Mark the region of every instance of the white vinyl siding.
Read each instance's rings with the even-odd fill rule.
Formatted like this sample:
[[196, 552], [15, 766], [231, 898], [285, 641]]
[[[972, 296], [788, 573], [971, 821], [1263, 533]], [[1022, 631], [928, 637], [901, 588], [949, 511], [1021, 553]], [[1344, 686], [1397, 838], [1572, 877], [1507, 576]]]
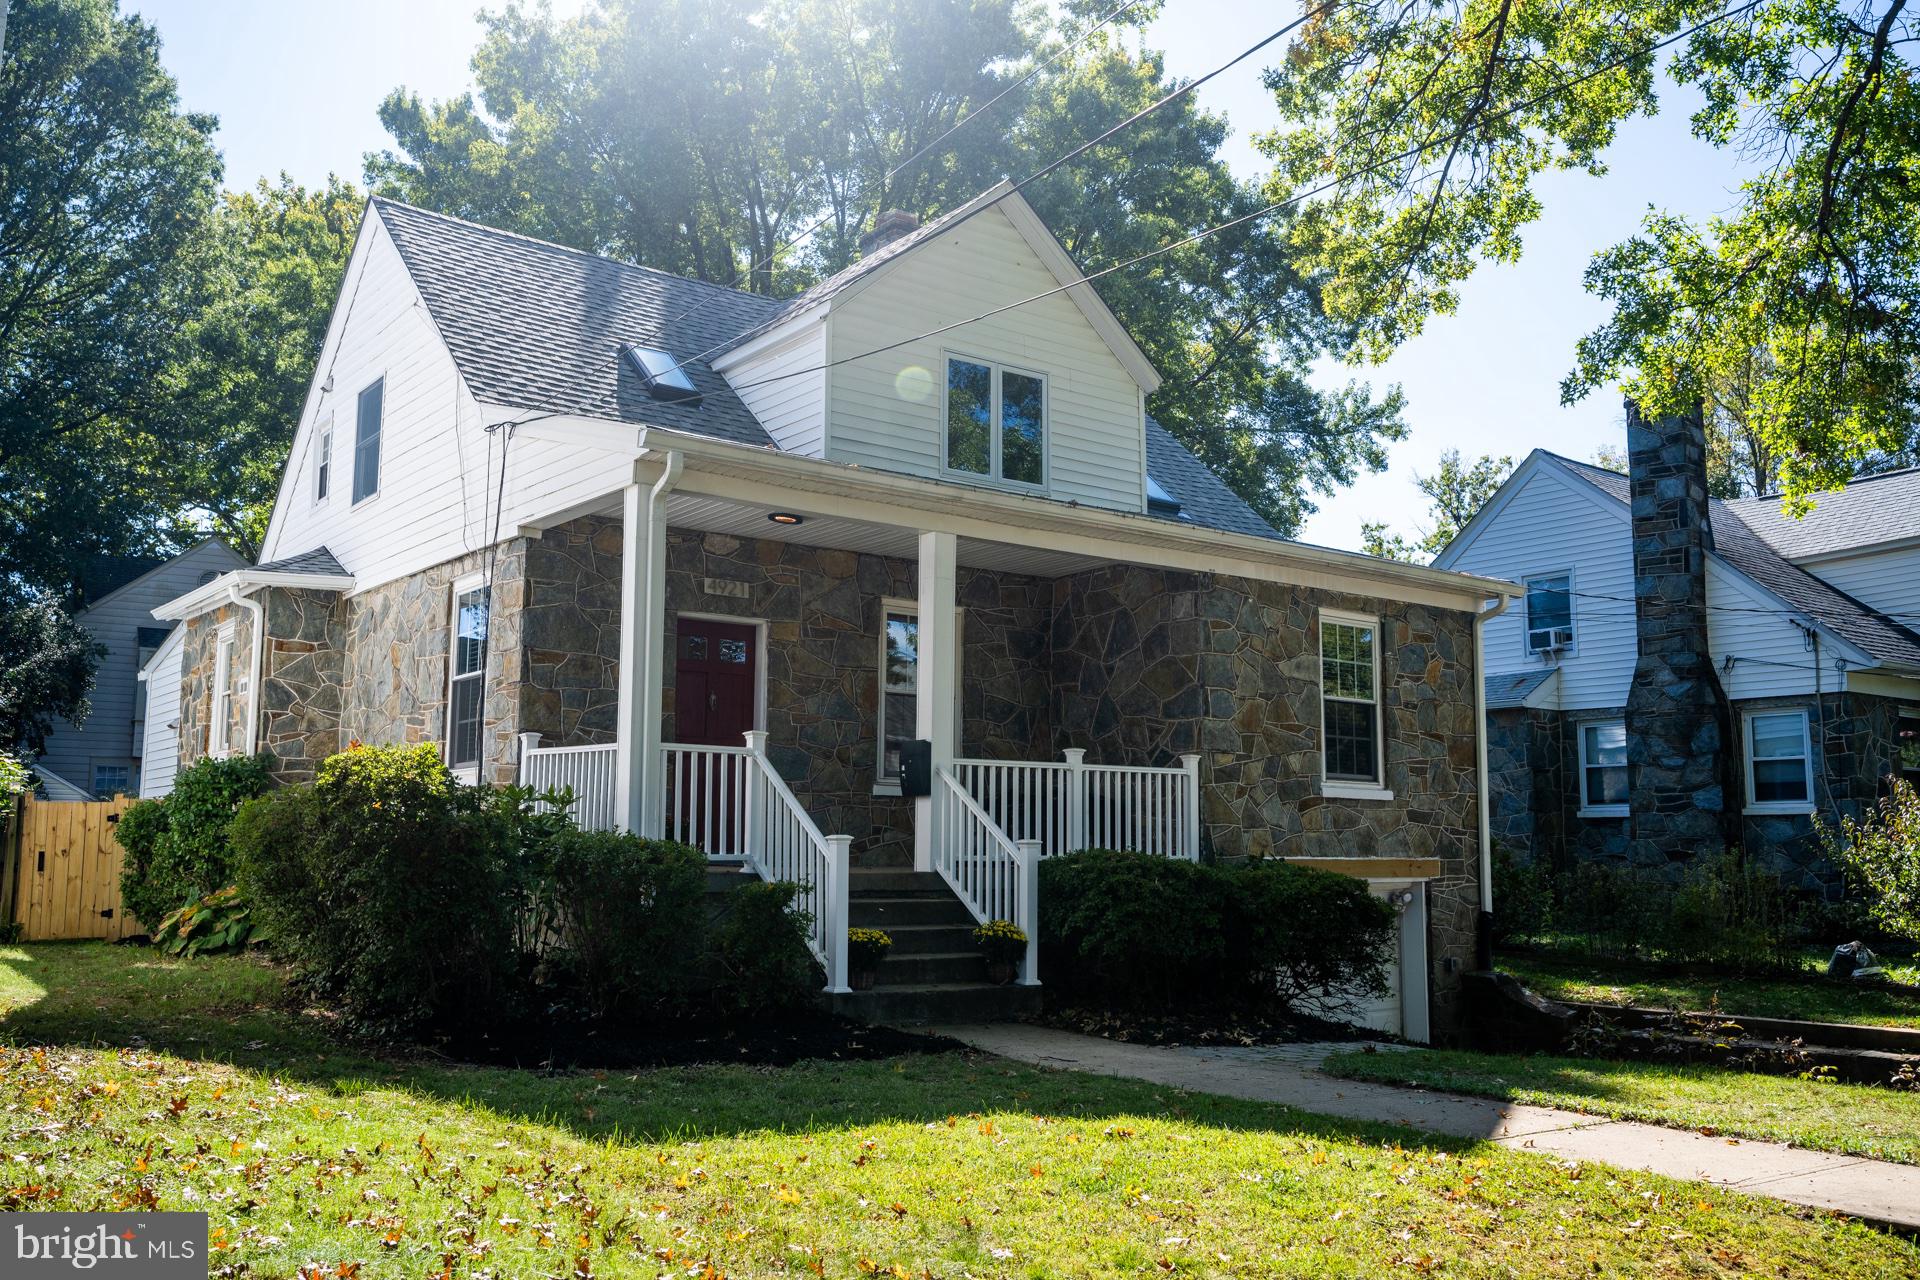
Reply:
[[783, 451], [816, 458], [826, 456], [826, 376], [827, 325], [814, 315], [798, 320], [796, 333], [755, 358], [727, 368], [725, 375], [741, 399]]
[[[939, 479], [965, 481], [943, 464], [946, 354], [1047, 374], [1047, 494], [1104, 508], [1137, 511], [1144, 505], [1144, 424], [1138, 386], [1069, 296], [1058, 294], [962, 328], [838, 366], [829, 372], [828, 456], [838, 461]], [[838, 361], [1058, 287], [1058, 283], [999, 209], [988, 209], [880, 271], [859, 293], [833, 305], [829, 355]]]
[[184, 627], [177, 626], [147, 667], [147, 708], [142, 755], [140, 794], [144, 799], [169, 794], [178, 769], [179, 743], [178, 737]]
[[1908, 547], [1832, 560], [1823, 560], [1803, 565], [1806, 571], [1881, 612], [1894, 617], [1909, 629], [1920, 630], [1920, 547]]

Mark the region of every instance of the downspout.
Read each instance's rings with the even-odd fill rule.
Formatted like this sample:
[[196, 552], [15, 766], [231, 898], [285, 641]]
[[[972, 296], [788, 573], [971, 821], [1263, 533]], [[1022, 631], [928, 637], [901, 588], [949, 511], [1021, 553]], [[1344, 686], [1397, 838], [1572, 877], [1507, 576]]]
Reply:
[[226, 589], [229, 602], [247, 610], [253, 615], [252, 642], [252, 675], [249, 687], [248, 715], [245, 739], [247, 756], [255, 754], [258, 742], [258, 719], [261, 703], [260, 696], [264, 665], [264, 607], [257, 601], [241, 593], [239, 586], [230, 584]]
[[1492, 605], [1476, 613], [1474, 620], [1475, 720], [1480, 892], [1480, 912], [1476, 934], [1476, 966], [1482, 970], [1492, 970], [1492, 926], [1493, 898], [1490, 838], [1490, 790], [1487, 739], [1488, 730], [1485, 703], [1484, 627], [1487, 622], [1504, 614], [1512, 598], [1501, 594]]

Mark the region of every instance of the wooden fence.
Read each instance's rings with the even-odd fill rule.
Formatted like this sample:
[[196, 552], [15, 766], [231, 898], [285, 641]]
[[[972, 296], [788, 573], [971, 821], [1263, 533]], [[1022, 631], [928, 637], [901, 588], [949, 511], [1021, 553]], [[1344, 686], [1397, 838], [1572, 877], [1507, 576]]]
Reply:
[[118, 939], [145, 931], [120, 905], [120, 877], [125, 854], [115, 837], [115, 824], [133, 800], [125, 797], [103, 802], [47, 802], [25, 796], [16, 815], [16, 832], [9, 833], [14, 859], [10, 915], [23, 926], [23, 940]]

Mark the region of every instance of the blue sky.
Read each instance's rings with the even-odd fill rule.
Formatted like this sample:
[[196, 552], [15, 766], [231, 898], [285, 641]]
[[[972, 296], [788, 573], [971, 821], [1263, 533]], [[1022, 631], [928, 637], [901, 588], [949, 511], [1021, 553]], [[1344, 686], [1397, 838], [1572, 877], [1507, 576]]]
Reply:
[[[1580, 278], [1592, 253], [1632, 233], [1650, 203], [1699, 217], [1728, 208], [1739, 173], [1733, 157], [1695, 142], [1686, 132], [1687, 99], [1666, 85], [1662, 115], [1628, 124], [1610, 152], [1608, 176], [1552, 175], [1540, 187], [1546, 214], [1528, 234], [1521, 264], [1483, 267], [1464, 288], [1458, 313], [1436, 319], [1382, 367], [1323, 371], [1329, 383], [1356, 377], [1406, 388], [1412, 437], [1392, 449], [1392, 468], [1326, 500], [1304, 532], [1309, 541], [1356, 548], [1363, 520], [1382, 520], [1411, 533], [1425, 510], [1411, 474], [1431, 471], [1443, 449], [1521, 456], [1536, 446], [1582, 458], [1621, 438], [1623, 417], [1617, 395], [1597, 395], [1569, 409], [1558, 404], [1558, 382], [1570, 366], [1575, 341], [1605, 317], [1606, 306], [1584, 292]], [[217, 113], [230, 187], [284, 170], [309, 185], [333, 172], [359, 181], [362, 154], [388, 142], [373, 113], [384, 93], [401, 83], [433, 99], [457, 93], [470, 83], [469, 58], [478, 36], [475, 0], [122, 0], [159, 27], [165, 60], [189, 108]], [[1283, 8], [1267, 0], [1169, 0], [1146, 43], [1165, 50], [1175, 75], [1198, 77], [1272, 28]], [[1275, 122], [1272, 101], [1260, 86], [1257, 57], [1201, 88], [1201, 103], [1228, 116], [1234, 128], [1226, 156], [1237, 171], [1252, 177], [1262, 170], [1250, 136]], [[578, 11], [585, 0], [556, 0], [556, 11]]]

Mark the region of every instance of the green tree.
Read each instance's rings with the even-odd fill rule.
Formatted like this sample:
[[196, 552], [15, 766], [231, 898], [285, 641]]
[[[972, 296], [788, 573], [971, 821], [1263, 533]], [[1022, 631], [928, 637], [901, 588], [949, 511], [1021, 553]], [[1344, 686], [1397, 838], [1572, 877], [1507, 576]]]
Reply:
[[[514, 9], [491, 16], [474, 62], [480, 94], [433, 105], [398, 90], [380, 108], [396, 147], [367, 157], [367, 183], [401, 199], [700, 278], [786, 296], [853, 261], [860, 232], [886, 207], [930, 217], [958, 205], [1003, 176], [1026, 176], [1173, 90], [1159, 56], [1132, 52], [1112, 29], [1089, 33], [1109, 7], [1096, 1], [1057, 12], [995, 0], [722, 0], [719, 10], [681, 0], [608, 0], [578, 20]], [[1314, 362], [1354, 339], [1321, 305], [1321, 276], [1300, 269], [1283, 219], [1212, 236], [1099, 282], [1099, 290], [1166, 377], [1148, 409], [1282, 532], [1295, 533], [1321, 494], [1385, 464], [1385, 443], [1404, 437], [1399, 390], [1375, 394], [1361, 383], [1322, 393], [1307, 379]], [[1227, 122], [1182, 98], [1024, 191], [1084, 269], [1093, 272], [1259, 208], [1258, 187], [1237, 182], [1219, 157]], [[1005, 93], [989, 115], [949, 137], [946, 132]], [[1150, 20], [1159, 6], [1148, 2], [1124, 16], [1129, 25]], [[818, 226], [784, 254], [780, 244]]]
[[1389, 533], [1386, 522], [1363, 523], [1363, 551], [1371, 555], [1424, 564], [1443, 551], [1510, 475], [1515, 465], [1510, 457], [1481, 456], [1470, 464], [1463, 464], [1457, 448], [1442, 452], [1440, 470], [1430, 475], [1413, 474], [1414, 483], [1429, 500], [1429, 525], [1413, 539]]
[[210, 527], [250, 560], [258, 555], [288, 448], [321, 347], [365, 201], [351, 183], [335, 179], [311, 193], [283, 175], [277, 184], [261, 180], [252, 191], [225, 194], [192, 250], [179, 340], [162, 379], [158, 425], [171, 446], [158, 499], [172, 515], [174, 540], [189, 543]]
[[174, 83], [159, 64], [157, 33], [135, 16], [120, 16], [112, 0], [16, 0], [0, 65], [0, 321], [0, 576], [22, 578], [58, 595], [72, 590], [80, 565], [100, 553], [148, 553], [165, 548], [167, 519], [154, 491], [168, 458], [164, 443], [141, 426], [157, 414], [162, 382], [180, 326], [178, 282], [184, 261], [211, 208], [221, 166], [211, 142], [214, 118], [179, 111]]
[[59, 719], [77, 722], [86, 718], [97, 663], [105, 651], [55, 600], [25, 594], [17, 584], [0, 580], [0, 754], [15, 752], [37, 755]]
[[1259, 140], [1277, 166], [1268, 193], [1278, 200], [1329, 184], [1293, 223], [1293, 238], [1311, 268], [1328, 272], [1327, 311], [1353, 327], [1352, 357], [1379, 359], [1457, 303], [1457, 287], [1482, 260], [1509, 262], [1521, 256], [1523, 231], [1541, 212], [1533, 181], [1550, 168], [1605, 172], [1603, 155], [1622, 120], [1657, 109], [1660, 74], [1705, 95], [1690, 124], [1696, 137], [1758, 159], [1731, 210], [1700, 225], [1668, 212], [1650, 211], [1639, 235], [1596, 256], [1587, 286], [1615, 304], [1611, 319], [1583, 339], [1561, 393], [1569, 402], [1618, 379], [1645, 413], [1677, 412], [1736, 382], [1742, 384], [1741, 426], [1764, 449], [1770, 476], [1798, 499], [1850, 477], [1860, 465], [1911, 451], [1916, 417], [1914, 370], [1920, 363], [1920, 159], [1912, 139], [1920, 98], [1908, 53], [1919, 34], [1903, 0], [1612, 0], [1603, 4], [1543, 0], [1354, 0], [1324, 7], [1268, 79], [1288, 124]]

